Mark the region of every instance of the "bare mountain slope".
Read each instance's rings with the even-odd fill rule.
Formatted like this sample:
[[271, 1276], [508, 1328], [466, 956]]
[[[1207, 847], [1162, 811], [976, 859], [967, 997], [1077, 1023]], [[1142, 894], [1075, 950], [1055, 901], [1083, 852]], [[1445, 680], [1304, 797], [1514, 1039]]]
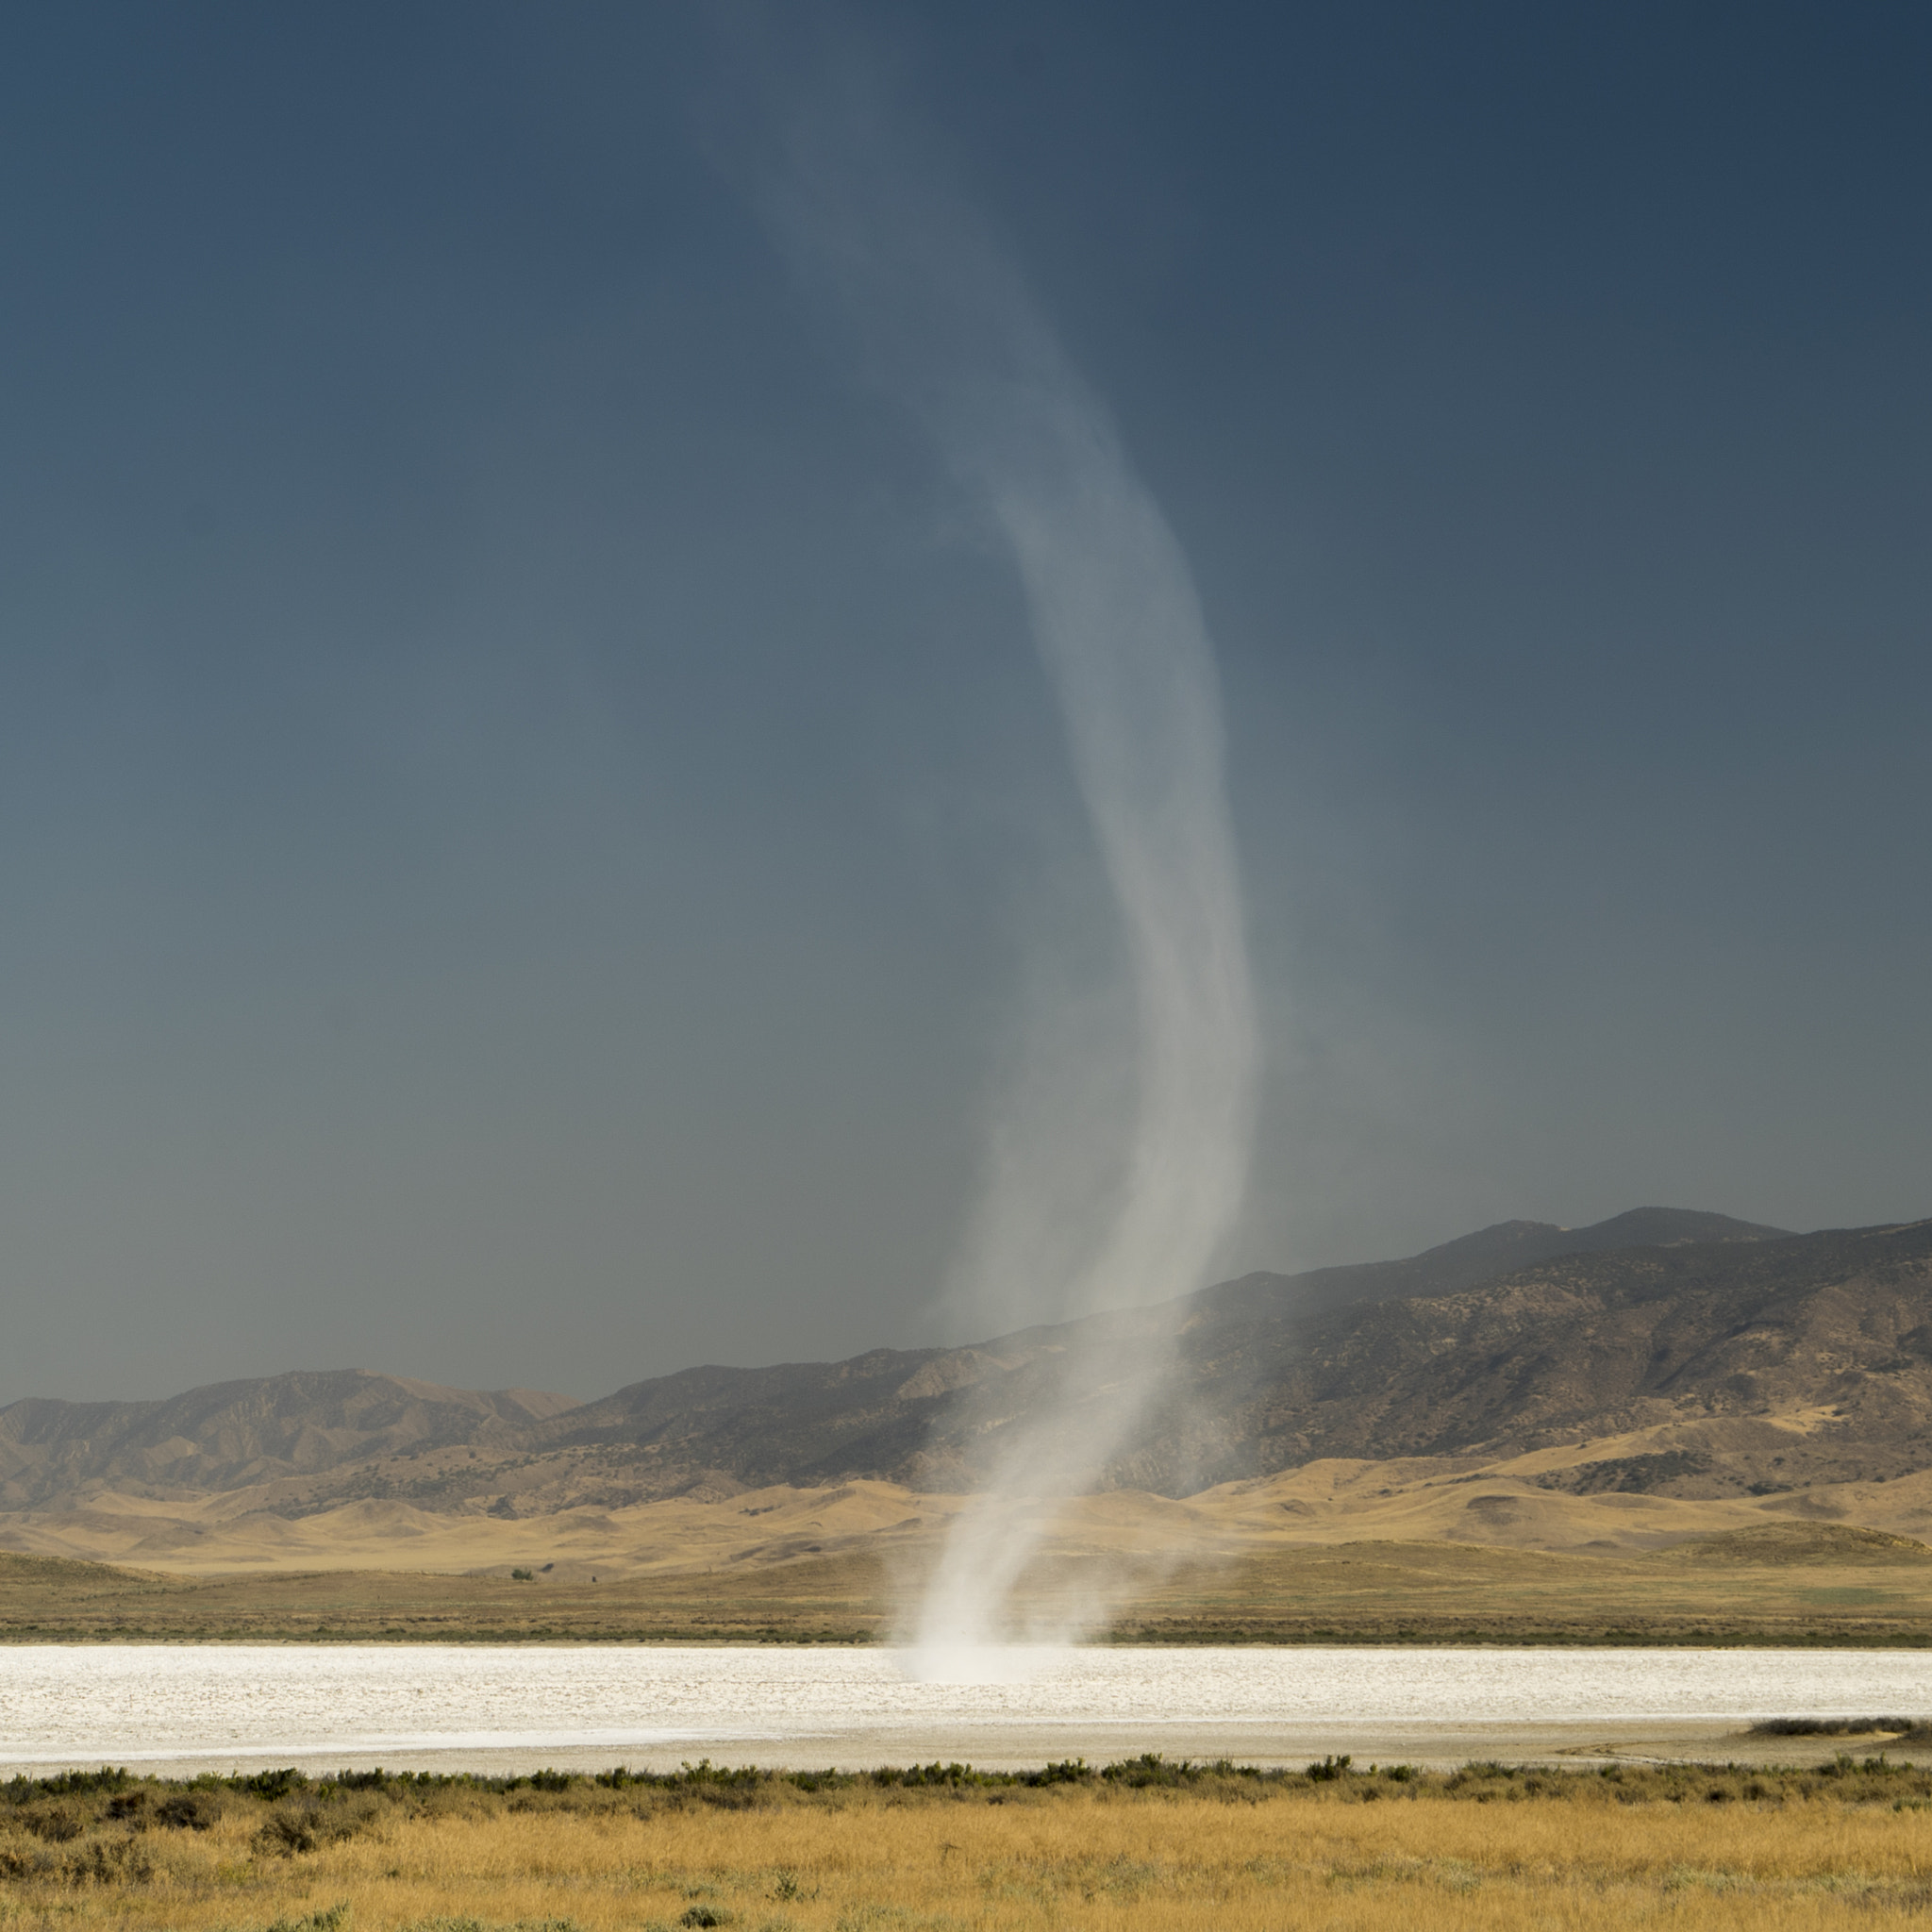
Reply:
[[[1161, 1308], [1106, 1320], [1171, 1328], [1178, 1360], [1171, 1393], [1112, 1465], [1111, 1482], [1175, 1496], [1320, 1458], [1515, 1453], [1541, 1444], [1693, 1423], [1744, 1430], [1724, 1457], [1702, 1446], [1657, 1452], [1663, 1461], [1563, 1480], [1604, 1487], [1763, 1486], [1900, 1473], [1932, 1461], [1932, 1223], [1908, 1227], [1616, 1247], [1590, 1244], [1451, 1291], [1402, 1293], [1402, 1274], [1357, 1275], [1346, 1303], [1332, 1283], [1255, 1276]], [[944, 1354], [874, 1354], [849, 1363], [662, 1378], [567, 1413], [533, 1433], [543, 1441], [622, 1451], [641, 1493], [660, 1493], [696, 1469], [746, 1484], [880, 1475], [940, 1490], [974, 1487], [1012, 1428], [1048, 1415], [1074, 1441], [1093, 1426], [1062, 1381], [1072, 1331], [1049, 1327]], [[1816, 1411], [1802, 1443], [1776, 1430], [1750, 1448], [1751, 1419]], [[1453, 1245], [1435, 1280], [1467, 1278], [1468, 1250]], [[1530, 1230], [1489, 1231], [1502, 1247], [1542, 1240]], [[1431, 1276], [1412, 1262], [1393, 1265], [1412, 1281]]]
[[[565, 1414], [535, 1434], [546, 1445], [625, 1446], [635, 1452], [634, 1475], [658, 1494], [699, 1469], [746, 1483], [840, 1481], [855, 1475], [887, 1475], [937, 1488], [972, 1488], [1004, 1432], [1000, 1418], [1026, 1419], [1063, 1402], [1058, 1374], [1077, 1324], [1034, 1327], [960, 1350], [877, 1351], [847, 1361], [746, 1370], [708, 1367], [638, 1383]], [[1447, 1294], [1555, 1256], [1619, 1249], [1635, 1243], [1734, 1245], [1787, 1237], [1782, 1231], [1695, 1210], [1642, 1208], [1582, 1229], [1527, 1221], [1504, 1223], [1404, 1259], [1287, 1274], [1253, 1274], [1159, 1307], [1095, 1320], [1178, 1333], [1186, 1394], [1124, 1459], [1118, 1479], [1174, 1494], [1271, 1466], [1245, 1414], [1280, 1374], [1308, 1321], [1329, 1314], [1345, 1322], [1365, 1307], [1401, 1298]], [[1072, 1410], [1070, 1430], [1088, 1425]]]
[[1932, 1222], [1892, 1228], [1828, 1232], [1757, 1242], [1641, 1247], [1560, 1257], [1456, 1294], [1383, 1303], [1285, 1326], [1254, 1398], [1227, 1433], [1264, 1467], [1283, 1467], [1322, 1456], [1437, 1455], [1471, 1449], [1524, 1449], [1578, 1435], [1603, 1436], [1669, 1422], [1830, 1410], [1820, 1442], [1868, 1443], [1872, 1461], [1907, 1467], [1932, 1460]]
[[[1110, 1467], [1109, 1482], [1174, 1496], [1330, 1457], [1445, 1456], [1691, 1424], [1738, 1425], [1774, 1411], [1841, 1409], [1807, 1437], [1811, 1462], [1845, 1474], [1854, 1438], [1874, 1474], [1931, 1461], [1921, 1423], [1932, 1405], [1932, 1321], [1925, 1227], [1791, 1236], [1716, 1215], [1647, 1208], [1581, 1230], [1510, 1222], [1403, 1260], [1291, 1276], [1255, 1274], [1163, 1306], [1093, 1320], [1171, 1341], [1177, 1362], [1170, 1391]], [[0, 1508], [45, 1507], [102, 1491], [248, 1491], [252, 1507], [296, 1518], [355, 1500], [511, 1516], [773, 1484], [827, 1485], [876, 1475], [936, 1491], [974, 1489], [1013, 1427], [1045, 1415], [1077, 1438], [1092, 1425], [1063, 1384], [1074, 1327], [1038, 1327], [961, 1350], [875, 1351], [842, 1362], [690, 1370], [635, 1384], [586, 1406], [518, 1391], [486, 1395], [349, 1372], [218, 1385], [161, 1404], [25, 1403], [0, 1410]], [[1693, 1443], [1563, 1482], [1595, 1489], [1797, 1481], [1782, 1437], [1722, 1455]]]
[[1524, 1220], [1500, 1223], [1403, 1259], [1336, 1267], [1291, 1275], [1259, 1272], [1203, 1291], [1192, 1299], [1205, 1316], [1239, 1316], [1266, 1310], [1307, 1315], [1396, 1298], [1450, 1293], [1565, 1254], [1598, 1252], [1642, 1245], [1675, 1246], [1688, 1243], [1752, 1241], [1785, 1238], [1791, 1231], [1697, 1210], [1641, 1208], [1578, 1229]]
[[164, 1401], [83, 1404], [30, 1398], [0, 1408], [0, 1507], [25, 1508], [89, 1484], [155, 1485], [192, 1490], [228, 1490], [322, 1472], [420, 1448], [510, 1443], [532, 1424], [572, 1407], [565, 1396], [518, 1390], [482, 1393], [358, 1371], [294, 1374], [209, 1385]]

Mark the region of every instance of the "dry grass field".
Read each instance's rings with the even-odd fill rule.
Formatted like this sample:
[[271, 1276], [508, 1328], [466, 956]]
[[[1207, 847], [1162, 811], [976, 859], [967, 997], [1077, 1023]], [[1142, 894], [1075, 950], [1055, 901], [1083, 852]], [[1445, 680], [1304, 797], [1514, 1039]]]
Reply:
[[[479, 1498], [434, 1508], [395, 1494], [311, 1507], [289, 1498], [283, 1480], [226, 1491], [90, 1485], [56, 1505], [0, 1510], [0, 1550], [122, 1564], [179, 1575], [389, 1569], [508, 1576], [513, 1568], [537, 1568], [558, 1584], [777, 1569], [820, 1557], [870, 1556], [888, 1565], [922, 1562], [970, 1498], [867, 1478], [820, 1488], [698, 1486], [687, 1494], [626, 1504], [572, 1501], [577, 1455], [471, 1462], [493, 1484], [540, 1483], [512, 1507], [507, 1491], [493, 1513]], [[1719, 1455], [1744, 1424], [1658, 1426], [1514, 1456], [1318, 1459], [1273, 1475], [1220, 1485], [1182, 1499], [1132, 1491], [1014, 1505], [1017, 1514], [1037, 1519], [1048, 1547], [1068, 1558], [1132, 1560], [1156, 1554], [1205, 1564], [1291, 1544], [1446, 1542], [1508, 1549], [1636, 1555], [1718, 1534], [1763, 1527], [1853, 1524], [1920, 1541], [1932, 1538], [1932, 1468], [1875, 1480], [1809, 1480], [1802, 1487], [1702, 1498], [1613, 1487], [1576, 1493], [1563, 1486], [1606, 1470], [1643, 1482], [1645, 1468]], [[1832, 1415], [1811, 1411], [1750, 1423], [1749, 1432], [1807, 1455]], [[371, 1483], [390, 1480], [387, 1463], [363, 1470]]]
[[738, 1926], [744, 1932], [890, 1932], [1151, 1926], [1198, 1932], [1522, 1927], [1820, 1928], [1861, 1925], [1932, 1909], [1932, 1774], [1847, 1757], [1808, 1773], [1683, 1767], [1557, 1773], [1474, 1766], [1446, 1776], [1344, 1770], [1332, 1776], [1177, 1770], [1152, 1760], [1050, 1780], [893, 1773], [844, 1778], [702, 1773], [664, 1779], [404, 1780], [202, 1782], [188, 1786], [83, 1777], [0, 1788], [0, 1924], [21, 1927], [354, 1932]]
[[[1050, 1549], [1022, 1591], [1022, 1612], [1050, 1626], [1108, 1583], [1115, 1636], [1139, 1641], [1482, 1641], [1913, 1644], [1932, 1642], [1932, 1550], [1880, 1533], [1781, 1521], [1658, 1550], [1553, 1551], [1446, 1541], [1274, 1541], [1165, 1570], [1098, 1544]], [[916, 1560], [862, 1548], [766, 1565], [736, 1564], [602, 1574], [531, 1568], [527, 1581], [495, 1570], [471, 1574], [392, 1569], [248, 1572], [187, 1575], [0, 1553], [0, 1638], [17, 1641], [111, 1640], [881, 1641], [918, 1581]]]
[[[1932, 1471], [1894, 1481], [1817, 1487], [1798, 1493], [1701, 1501], [1632, 1492], [1575, 1494], [1541, 1486], [1582, 1454], [1664, 1455], [1667, 1438], [1655, 1432], [1504, 1459], [1326, 1460], [1178, 1500], [1127, 1491], [1016, 1507], [1039, 1518], [1041, 1557], [1021, 1589], [1021, 1620], [1050, 1630], [1096, 1599], [1112, 1605], [1114, 1634], [1141, 1641], [1575, 1641], [1923, 1643], [1932, 1631]], [[369, 1501], [289, 1519], [248, 1493], [135, 1497], [99, 1492], [73, 1511], [0, 1516], [0, 1640], [252, 1638], [873, 1641], [891, 1637], [965, 1499], [866, 1480], [818, 1490], [780, 1488], [505, 1519]]]

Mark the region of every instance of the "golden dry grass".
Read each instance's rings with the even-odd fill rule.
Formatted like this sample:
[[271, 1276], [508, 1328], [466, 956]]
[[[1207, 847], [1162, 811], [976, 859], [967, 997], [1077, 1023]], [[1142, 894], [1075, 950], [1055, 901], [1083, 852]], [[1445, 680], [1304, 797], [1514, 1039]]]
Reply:
[[[1932, 1561], [1922, 1556], [1858, 1560], [1699, 1562], [1687, 1551], [1584, 1555], [1440, 1542], [1285, 1543], [1143, 1581], [1115, 1596], [1115, 1634], [1133, 1641], [1701, 1641], [1727, 1637], [1777, 1644], [1932, 1642]], [[0, 1553], [0, 1641], [253, 1639], [664, 1641], [688, 1640], [878, 1641], [891, 1637], [911, 1590], [907, 1573], [859, 1552], [758, 1568], [626, 1577], [619, 1582], [378, 1571], [278, 1572], [185, 1577]], [[1046, 1560], [1025, 1583], [1020, 1608], [1051, 1623], [1058, 1607], [1095, 1594], [1092, 1566]]]
[[[461, 1494], [423, 1482], [414, 1453], [336, 1471], [341, 1492], [311, 1497], [312, 1480], [282, 1477], [237, 1490], [87, 1489], [44, 1496], [30, 1509], [0, 1512], [0, 1544], [21, 1554], [131, 1564], [176, 1574], [397, 1569], [455, 1574], [549, 1565], [558, 1583], [763, 1568], [818, 1556], [920, 1557], [971, 1498], [860, 1477], [825, 1487], [734, 1490], [729, 1480], [682, 1495], [628, 1501], [587, 1450], [503, 1456], [451, 1450], [441, 1459], [464, 1474]], [[1574, 1493], [1579, 1473], [1631, 1470], [1676, 1455], [1721, 1464], [1732, 1453], [1812, 1455], [1820, 1431], [1841, 1426], [1834, 1410], [1811, 1408], [1778, 1416], [1671, 1424], [1499, 1457], [1322, 1458], [1269, 1475], [1224, 1483], [1181, 1499], [1128, 1490], [1021, 1505], [1059, 1555], [1178, 1556], [1201, 1562], [1281, 1544], [1452, 1541], [1511, 1549], [1643, 1552], [1677, 1541], [1775, 1523], [1857, 1524], [1920, 1540], [1932, 1534], [1932, 1468], [1887, 1480], [1808, 1480], [1800, 1491], [1740, 1492], [1739, 1480], [1671, 1480], [1710, 1491], [1702, 1497], [1597, 1487]], [[485, 1507], [493, 1491], [508, 1510]]]
[[[1375, 1462], [1332, 1458], [1177, 1499], [1124, 1491], [1024, 1506], [1041, 1533], [1041, 1558], [1023, 1590], [1022, 1622], [1052, 1627], [1061, 1607], [1102, 1599], [1117, 1607], [1117, 1634], [1154, 1640], [1501, 1639], [1672, 1641], [1719, 1635], [1762, 1641], [1932, 1642], [1931, 1469], [1890, 1483], [1816, 1485], [1800, 1493], [1704, 1498], [1562, 1490], [1570, 1466], [1721, 1442], [1712, 1424], [1665, 1427], [1487, 1461], [1475, 1457]], [[584, 1503], [500, 1519], [471, 1506], [439, 1512], [392, 1496], [282, 1515], [276, 1487], [198, 1495], [90, 1493], [84, 1501], [1, 1520], [0, 1640], [257, 1638], [874, 1639], [890, 1636], [965, 1499], [866, 1479], [824, 1489], [779, 1488], [606, 1507]], [[1757, 1435], [1802, 1444], [1827, 1411], [1752, 1421]], [[1722, 1567], [1687, 1557], [1698, 1539], [1742, 1540]], [[533, 1478], [526, 1457], [488, 1468], [490, 1481]], [[1840, 1538], [1840, 1547], [1804, 1552], [1806, 1537]]]
[[[214, 1932], [214, 1928], [329, 1924], [367, 1932], [418, 1926], [553, 1924], [603, 1928], [730, 1924], [748, 1932], [973, 1932], [1172, 1927], [1181, 1932], [1282, 1932], [1282, 1928], [1585, 1928], [1620, 1926], [1826, 1928], [1924, 1912], [1932, 1903], [1932, 1818], [1923, 1774], [1857, 1772], [1765, 1778], [1690, 1770], [1604, 1779], [1586, 1774], [1466, 1773], [1450, 1779], [1260, 1780], [1228, 1775], [1139, 1789], [1091, 1780], [1050, 1787], [881, 1788], [861, 1779], [814, 1793], [769, 1777], [741, 1786], [497, 1792], [461, 1786], [396, 1793], [301, 1791], [276, 1808], [231, 1792], [211, 1797], [207, 1829], [168, 1828], [146, 1804], [147, 1828], [76, 1807], [40, 1796], [0, 1813], [1, 1924]], [[314, 1850], [277, 1849], [301, 1832], [263, 1827], [276, 1816], [314, 1824]]]

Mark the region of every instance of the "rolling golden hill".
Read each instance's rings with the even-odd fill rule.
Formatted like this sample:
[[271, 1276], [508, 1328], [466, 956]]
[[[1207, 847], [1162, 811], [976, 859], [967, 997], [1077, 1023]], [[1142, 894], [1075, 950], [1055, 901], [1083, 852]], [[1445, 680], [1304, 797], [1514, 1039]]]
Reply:
[[[1919, 1628], [1919, 1540], [1932, 1534], [1932, 1224], [1793, 1237], [1706, 1216], [1648, 1209], [1585, 1231], [1511, 1223], [1409, 1260], [1300, 1277], [1254, 1276], [1126, 1317], [1174, 1349], [1173, 1388], [1093, 1495], [1039, 1499], [1043, 1552], [1028, 1589], [1041, 1605], [1102, 1586], [1138, 1620], [1280, 1621], [1307, 1578], [1376, 1570], [1335, 1552], [1377, 1550], [1391, 1616], [1453, 1545], [1560, 1624], [1560, 1596], [1530, 1587], [1556, 1559], [1600, 1625], [1628, 1572], [1633, 1616], [1662, 1576], [1688, 1616], [1718, 1614], [1758, 1572], [1786, 1578], [1772, 1591], [1787, 1623], [1879, 1606], [1889, 1626]], [[422, 1578], [424, 1602], [478, 1590], [526, 1624], [576, 1591], [579, 1616], [643, 1616], [647, 1599], [686, 1624], [707, 1605], [801, 1605], [875, 1631], [928, 1562], [947, 1522], [970, 1502], [991, 1418], [1051, 1413], [1073, 1331], [1048, 1327], [958, 1350], [878, 1352], [839, 1364], [682, 1372], [584, 1406], [526, 1391], [484, 1394], [352, 1372], [224, 1384], [155, 1404], [17, 1403], [0, 1412], [0, 1547], [28, 1557], [127, 1565], [174, 1588], [241, 1573], [287, 1581], [387, 1571]], [[1789, 1583], [1820, 1560], [1851, 1581]], [[1732, 1550], [1687, 1568], [1674, 1552]]]

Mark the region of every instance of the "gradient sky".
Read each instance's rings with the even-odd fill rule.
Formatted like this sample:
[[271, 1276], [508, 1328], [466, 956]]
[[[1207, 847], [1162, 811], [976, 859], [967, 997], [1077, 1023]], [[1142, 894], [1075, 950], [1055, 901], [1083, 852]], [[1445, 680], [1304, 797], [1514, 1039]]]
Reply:
[[[835, 354], [737, 184], [757, 115], [755, 13], [681, 6], [75, 4], [0, 19], [0, 1395], [149, 1396], [227, 1376], [335, 1365], [589, 1395], [694, 1362], [823, 1357], [942, 1338], [937, 1297], [973, 1198], [981, 1126], [1023, 984], [1107, 973], [1113, 922], [1013, 579], [913, 430]], [[1932, 758], [1931, 12], [1912, 5], [862, 6], [844, 15], [1010, 248], [1189, 551], [1218, 646], [1269, 1065], [1251, 1204], [1222, 1273], [1386, 1257], [1514, 1215], [1575, 1223], [1657, 1202], [1811, 1228], [1932, 1213]]]

